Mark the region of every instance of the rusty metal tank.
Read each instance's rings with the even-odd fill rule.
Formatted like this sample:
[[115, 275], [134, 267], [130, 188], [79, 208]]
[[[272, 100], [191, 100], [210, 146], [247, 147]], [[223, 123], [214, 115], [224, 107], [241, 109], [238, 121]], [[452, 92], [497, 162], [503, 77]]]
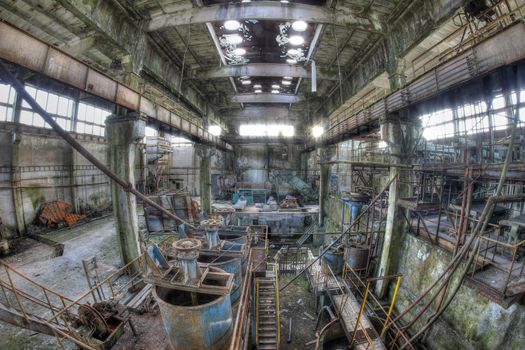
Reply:
[[342, 273], [344, 262], [343, 251], [340, 246], [332, 248], [326, 252], [323, 256], [321, 260], [321, 269], [323, 273], [328, 276], [332, 275], [332, 273], [335, 275], [339, 275]]
[[159, 306], [161, 315], [168, 338], [174, 350], [220, 350], [225, 349], [229, 346], [229, 342], [232, 330], [232, 312], [230, 295], [210, 295], [197, 293], [197, 297], [198, 305], [193, 305], [192, 300], [191, 293], [157, 286], [153, 290], [153, 295]]
[[[188, 289], [182, 288], [168, 288], [158, 285], [154, 286], [152, 293], [158, 304], [165, 329], [169, 340], [174, 350], [222, 350], [228, 348], [232, 330], [232, 309], [229, 289], [226, 294], [216, 294], [199, 292], [199, 288], [194, 285], [201, 277], [202, 273], [197, 261], [201, 244], [200, 240], [187, 238], [175, 242], [174, 245], [181, 268], [184, 283], [188, 285]], [[215, 271], [223, 272], [225, 271], [213, 267]]]
[[353, 270], [361, 270], [366, 269], [367, 265], [369, 252], [369, 248], [365, 246], [361, 246], [353, 244], [345, 247], [344, 259]]
[[237, 258], [225, 256], [221, 256], [220, 254], [205, 254], [201, 253], [198, 258], [198, 262], [203, 263], [209, 264], [211, 266], [219, 268], [234, 275], [233, 284], [230, 296], [231, 296], [231, 302], [234, 303], [239, 299], [241, 292], [242, 268], [242, 258]]

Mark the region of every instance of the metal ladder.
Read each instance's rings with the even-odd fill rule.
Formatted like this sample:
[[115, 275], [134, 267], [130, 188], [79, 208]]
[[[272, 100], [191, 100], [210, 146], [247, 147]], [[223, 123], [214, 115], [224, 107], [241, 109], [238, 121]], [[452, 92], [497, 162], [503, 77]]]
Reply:
[[279, 349], [280, 337], [279, 296], [278, 287], [278, 274], [276, 270], [278, 265], [276, 264], [273, 271], [268, 271], [265, 278], [256, 278], [256, 335], [257, 349], [262, 350], [275, 350]]

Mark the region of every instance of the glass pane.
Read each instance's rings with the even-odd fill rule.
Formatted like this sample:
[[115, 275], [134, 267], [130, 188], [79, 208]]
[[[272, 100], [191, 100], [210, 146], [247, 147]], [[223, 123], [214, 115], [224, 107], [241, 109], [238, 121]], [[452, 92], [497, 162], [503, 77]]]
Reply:
[[92, 134], [93, 132], [93, 126], [89, 124], [86, 124], [85, 129], [85, 133], [88, 134]]
[[68, 99], [64, 98], [65, 97], [61, 97], [59, 98], [58, 109], [57, 114], [63, 116], [67, 116], [68, 114]]
[[46, 124], [44, 120], [43, 120], [41, 116], [35, 113], [34, 116], [33, 123], [32, 125], [36, 127], [44, 127]]
[[7, 103], [9, 100], [10, 86], [5, 84], [0, 84], [0, 102]]
[[58, 100], [58, 96], [54, 94], [49, 94], [49, 96], [46, 111], [52, 114], [57, 114]]
[[7, 107], [1, 106], [0, 107], [0, 121], [5, 121], [9, 120], [7, 118]]
[[79, 133], [84, 133], [85, 126], [86, 124], [82, 122], [77, 122], [76, 128], [76, 132]]
[[78, 107], [77, 118], [79, 120], [85, 120], [86, 109], [86, 105], [83, 103], [79, 103]]
[[25, 110], [22, 110], [20, 114], [20, 122], [27, 125], [32, 125], [33, 115], [33, 113], [29, 111]]
[[42, 90], [37, 90], [36, 99], [37, 103], [43, 108], [46, 109], [47, 107], [47, 103], [48, 93]]

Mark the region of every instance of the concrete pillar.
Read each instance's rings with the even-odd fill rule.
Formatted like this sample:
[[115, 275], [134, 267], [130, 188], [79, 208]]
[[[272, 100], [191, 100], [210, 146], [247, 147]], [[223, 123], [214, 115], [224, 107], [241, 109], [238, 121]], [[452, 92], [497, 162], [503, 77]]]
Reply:
[[[106, 133], [109, 144], [110, 160], [110, 168], [117, 175], [134, 186], [135, 182], [134, 169], [135, 171], [135, 157], [137, 144], [145, 135], [145, 121], [140, 119], [138, 115], [131, 114], [126, 116], [112, 115], [106, 119]], [[112, 181], [111, 186], [113, 208], [115, 219], [115, 226], [118, 239], [122, 262], [123, 264], [127, 264], [138, 256], [140, 251], [137, 209], [135, 196], [131, 194]]]
[[200, 159], [199, 174], [200, 198], [201, 210], [210, 216], [212, 207], [211, 198], [212, 197], [211, 190], [211, 158], [215, 153], [215, 149], [209, 146], [204, 145], [196, 144], [196, 152]]
[[322, 163], [330, 161], [335, 154], [335, 147], [326, 147], [318, 150], [318, 154], [320, 165], [320, 174], [319, 197], [319, 226], [323, 227], [327, 210], [328, 198], [329, 192], [329, 188], [331, 173], [331, 165]]
[[389, 74], [389, 82], [391, 91], [395, 91], [405, 86], [406, 84], [407, 78], [405, 74], [406, 64], [405, 59], [397, 59], [392, 61], [392, 62], [387, 69], [387, 71]]
[[[389, 179], [396, 178], [391, 184], [389, 188], [388, 207], [387, 211], [386, 224], [378, 276], [385, 276], [395, 272], [399, 253], [403, 236], [407, 228], [404, 209], [398, 208], [397, 203], [398, 198], [406, 197], [410, 196], [410, 186], [406, 184], [410, 179], [407, 171], [400, 171], [400, 167], [391, 167], [389, 171]], [[381, 122], [381, 130], [382, 140], [388, 143], [391, 157], [390, 162], [394, 164], [406, 164], [411, 158], [416, 140], [417, 124], [407, 121], [407, 118], [402, 118], [398, 115], [394, 115], [387, 118]], [[379, 298], [383, 298], [386, 294], [388, 285], [388, 281], [380, 280], [376, 286], [376, 294]]]
[[20, 161], [19, 154], [20, 154], [19, 150], [21, 139], [21, 134], [18, 132], [13, 132], [12, 135], [11, 158], [11, 179], [13, 204], [17, 229], [19, 235], [21, 236], [25, 235], [26, 231], [26, 227], [24, 210], [23, 199], [23, 195], [21, 187], [21, 172], [19, 162]]

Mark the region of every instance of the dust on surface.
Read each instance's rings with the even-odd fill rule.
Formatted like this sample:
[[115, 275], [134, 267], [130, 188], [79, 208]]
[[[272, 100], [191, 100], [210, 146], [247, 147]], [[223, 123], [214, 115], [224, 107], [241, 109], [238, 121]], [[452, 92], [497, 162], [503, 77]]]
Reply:
[[[280, 301], [281, 341], [280, 349], [284, 350], [301, 349], [315, 349], [315, 344], [305, 346], [305, 344], [315, 339], [316, 311], [316, 303], [314, 293], [309, 291], [309, 285], [308, 281], [303, 275], [296, 280], [283, 291], [280, 293]], [[282, 288], [293, 276], [286, 275], [280, 277], [279, 284]], [[289, 334], [289, 326], [290, 318], [292, 318], [292, 340], [289, 344], [287, 341]], [[314, 318], [314, 321], [304, 314], [305, 312]]]

